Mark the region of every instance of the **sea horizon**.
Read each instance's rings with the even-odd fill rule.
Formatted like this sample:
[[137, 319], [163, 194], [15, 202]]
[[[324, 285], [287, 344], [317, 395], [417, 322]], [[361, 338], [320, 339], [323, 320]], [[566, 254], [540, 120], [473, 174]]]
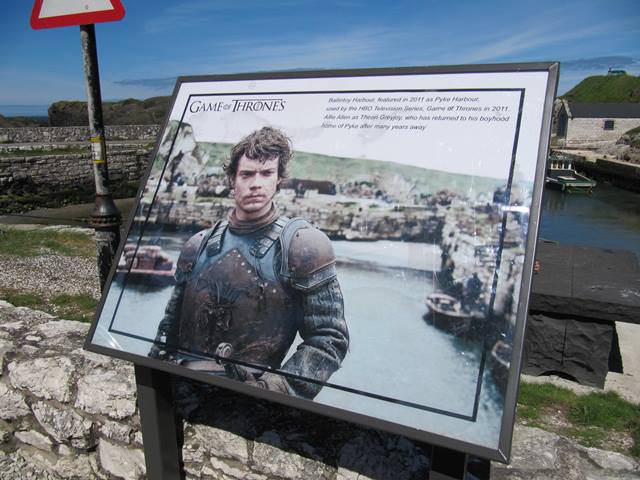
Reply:
[[48, 116], [48, 111], [49, 105], [12, 105], [0, 104], [0, 114], [6, 117], [44, 117]]

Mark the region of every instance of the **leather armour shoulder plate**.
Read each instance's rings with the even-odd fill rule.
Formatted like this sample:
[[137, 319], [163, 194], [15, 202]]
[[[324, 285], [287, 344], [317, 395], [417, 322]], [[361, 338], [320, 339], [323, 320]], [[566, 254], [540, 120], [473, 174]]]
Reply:
[[185, 278], [192, 270], [203, 247], [211, 233], [212, 229], [205, 229], [192, 236], [184, 245], [178, 259], [175, 277], [177, 282], [182, 282]]
[[296, 289], [306, 291], [312, 290], [327, 283], [336, 277], [335, 258], [331, 242], [325, 234], [309, 224], [308, 226], [297, 229], [291, 239], [288, 255], [288, 276], [291, 286]]

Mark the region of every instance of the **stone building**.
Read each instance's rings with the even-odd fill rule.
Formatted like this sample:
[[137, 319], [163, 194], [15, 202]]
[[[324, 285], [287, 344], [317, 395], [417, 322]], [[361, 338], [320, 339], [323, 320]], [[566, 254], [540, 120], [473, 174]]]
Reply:
[[570, 103], [563, 99], [557, 118], [557, 142], [566, 146], [574, 146], [616, 141], [626, 132], [640, 125], [640, 104], [634, 103]]

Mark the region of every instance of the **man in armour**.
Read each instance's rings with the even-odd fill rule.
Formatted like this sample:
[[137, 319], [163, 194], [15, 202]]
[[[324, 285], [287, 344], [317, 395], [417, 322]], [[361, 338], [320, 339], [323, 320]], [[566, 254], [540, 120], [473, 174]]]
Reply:
[[[339, 367], [347, 352], [349, 336], [344, 316], [343, 298], [336, 274], [334, 253], [329, 238], [304, 219], [280, 216], [274, 201], [281, 180], [286, 176], [288, 163], [292, 155], [290, 141], [280, 130], [265, 127], [250, 134], [233, 147], [225, 171], [233, 192], [235, 207], [224, 220], [190, 238], [183, 247], [177, 264], [176, 284], [149, 356], [176, 362], [186, 367], [226, 376], [263, 388], [306, 398], [314, 398], [328, 379]], [[303, 341], [286, 362], [282, 363], [296, 337], [297, 332]]]

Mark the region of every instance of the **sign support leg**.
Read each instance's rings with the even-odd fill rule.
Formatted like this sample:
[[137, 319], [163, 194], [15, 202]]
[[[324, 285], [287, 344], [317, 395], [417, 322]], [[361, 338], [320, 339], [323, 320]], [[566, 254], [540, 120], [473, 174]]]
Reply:
[[443, 447], [435, 446], [432, 449], [431, 464], [429, 475], [429, 480], [490, 480], [490, 463], [488, 460], [475, 457]]
[[181, 476], [180, 459], [178, 445], [170, 374], [146, 367], [135, 365], [135, 374], [137, 386], [137, 395], [144, 446], [144, 452], [147, 471], [146, 476], [151, 479], [166, 480], [180, 480]]

